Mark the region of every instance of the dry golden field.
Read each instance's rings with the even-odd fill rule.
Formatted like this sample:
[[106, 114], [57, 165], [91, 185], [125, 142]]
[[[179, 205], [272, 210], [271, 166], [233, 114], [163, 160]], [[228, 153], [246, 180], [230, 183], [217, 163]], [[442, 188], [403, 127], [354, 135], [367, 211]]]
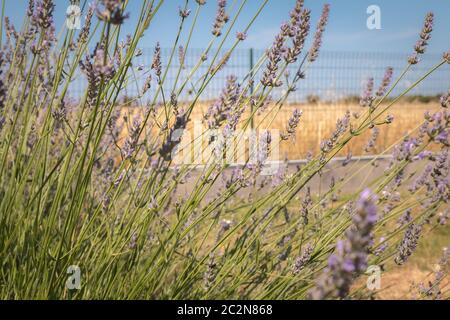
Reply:
[[[291, 160], [298, 159], [304, 159], [309, 151], [316, 154], [320, 147], [320, 142], [329, 137], [335, 128], [337, 119], [342, 118], [348, 109], [351, 113], [362, 114], [365, 110], [357, 104], [353, 103], [325, 104], [289, 104], [284, 106], [278, 111], [268, 111], [256, 116], [254, 127], [260, 132], [267, 129], [283, 131], [292, 113], [296, 109], [303, 110], [303, 115], [298, 126], [296, 137], [291, 140], [281, 142], [279, 149], [279, 159], [272, 160], [282, 160], [286, 157]], [[383, 152], [397, 142], [406, 134], [417, 128], [422, 123], [424, 114], [427, 110], [434, 111], [439, 110], [439, 104], [435, 102], [426, 103], [414, 102], [402, 102], [393, 106], [388, 113], [394, 116], [393, 124], [379, 126], [380, 131], [376, 146], [370, 153], [378, 154]], [[370, 131], [365, 134], [355, 138], [345, 147], [340, 156], [344, 156], [350, 150], [354, 156], [367, 154], [364, 149], [370, 137]], [[210, 104], [206, 103], [199, 103], [195, 107], [187, 130], [192, 134], [194, 125], [200, 125], [202, 117]], [[138, 113], [143, 113], [143, 109], [136, 107], [123, 108], [122, 117], [127, 115], [128, 122]], [[184, 136], [182, 145], [187, 145], [189, 139], [193, 140], [196, 135]], [[157, 134], [157, 128], [151, 129], [151, 136]], [[124, 137], [128, 127], [124, 126]], [[200, 129], [204, 131], [206, 124]], [[244, 119], [249, 114], [243, 114]]]

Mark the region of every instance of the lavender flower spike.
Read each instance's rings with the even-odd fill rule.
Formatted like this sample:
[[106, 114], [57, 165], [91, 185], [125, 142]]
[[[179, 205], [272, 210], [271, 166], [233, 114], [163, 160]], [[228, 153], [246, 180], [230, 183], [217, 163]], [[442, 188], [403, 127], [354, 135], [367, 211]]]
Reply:
[[78, 37], [78, 44], [80, 45], [84, 45], [87, 41], [89, 37], [89, 34], [92, 22], [92, 18], [94, 13], [94, 6], [92, 5], [90, 6], [89, 6], [84, 25]]
[[286, 132], [281, 134], [281, 140], [287, 140], [294, 135], [299, 122], [302, 115], [302, 111], [297, 109], [295, 109], [291, 117], [288, 122], [286, 130]]
[[360, 105], [363, 107], [370, 107], [372, 104], [374, 100], [373, 94], [374, 84], [374, 78], [372, 77], [370, 77], [367, 82], [364, 93], [362, 95], [360, 101]]
[[29, 0], [27, 10], [27, 15], [28, 17], [32, 17], [33, 15], [34, 10], [35, 6], [35, 0]]
[[102, 6], [97, 8], [97, 17], [101, 20], [105, 21], [114, 25], [121, 25], [129, 16], [128, 14], [124, 14], [122, 8], [123, 4], [123, 0], [100, 0]]
[[290, 14], [291, 20], [290, 18], [291, 29], [292, 27], [291, 32], [292, 32], [290, 36], [294, 36], [297, 31], [296, 28], [299, 24], [301, 19], [301, 15], [303, 11], [304, 1], [305, 0], [297, 0], [294, 8], [291, 12]]
[[413, 223], [407, 228], [404, 237], [398, 249], [398, 253], [395, 259], [396, 264], [400, 265], [404, 264], [407, 260], [412, 254], [417, 246], [420, 236], [422, 227]]
[[138, 144], [139, 136], [141, 128], [141, 123], [142, 123], [141, 119], [137, 116], [133, 119], [132, 127], [130, 128], [130, 132], [129, 136], [126, 140], [123, 147], [122, 152], [124, 159], [130, 159], [133, 155], [135, 151]]
[[181, 141], [183, 133], [187, 123], [187, 114], [182, 110], [176, 117], [175, 122], [173, 126], [170, 130], [159, 152], [160, 156], [165, 160], [163, 161], [169, 161], [173, 160], [173, 157], [176, 153], [176, 149]]
[[311, 256], [314, 250], [314, 247], [310, 244], [308, 244], [304, 250], [302, 252], [301, 256], [297, 257], [293, 266], [293, 268], [292, 272], [296, 275], [300, 273], [304, 268], [311, 258]]
[[[292, 47], [288, 49], [285, 55], [285, 59], [288, 63], [292, 63], [296, 62], [304, 47], [305, 41], [309, 34], [310, 28], [310, 10], [305, 9], [298, 18], [298, 20], [293, 15], [291, 29], [292, 39], [292, 43], [293, 43]], [[297, 25], [292, 24], [297, 22]]]
[[323, 8], [322, 14], [319, 21], [317, 26], [313, 44], [309, 52], [308, 57], [308, 61], [313, 62], [318, 58], [320, 48], [322, 44], [322, 41], [323, 33], [328, 22], [329, 14], [330, 10], [330, 6], [329, 4], [325, 4]]
[[161, 48], [159, 42], [157, 42], [154, 52], [154, 55], [151, 67], [154, 70], [157, 77], [160, 78], [162, 72], [161, 59]]
[[335, 253], [329, 257], [328, 266], [318, 280], [316, 285], [309, 293], [309, 298], [314, 299], [323, 299], [335, 297], [345, 298], [350, 291], [350, 287], [356, 275], [366, 271], [367, 267], [367, 260], [368, 248], [372, 241], [372, 236], [371, 232], [377, 220], [377, 208], [375, 204], [376, 198], [367, 188], [360, 196], [356, 206], [356, 212], [353, 218], [353, 227], [349, 228], [346, 233], [346, 239], [338, 242]]
[[385, 95], [390, 84], [392, 80], [393, 73], [393, 69], [392, 67], [388, 67], [386, 70], [384, 77], [380, 86], [376, 94], [377, 97], [381, 97]]
[[37, 3], [36, 8], [36, 12], [34, 17], [34, 21], [36, 21], [37, 25], [38, 25], [44, 29], [47, 29], [51, 27], [53, 23], [53, 14], [55, 5], [54, 4], [52, 0], [43, 0], [38, 2]]
[[431, 34], [433, 30], [434, 16], [434, 14], [430, 12], [426, 15], [424, 25], [419, 37], [418, 41], [414, 47], [414, 54], [408, 59], [409, 63], [413, 65], [418, 63], [420, 55], [424, 54], [429, 41], [431, 38]]
[[228, 22], [229, 18], [229, 17], [225, 10], [226, 4], [226, 0], [218, 0], [218, 7], [213, 27], [212, 34], [217, 37], [221, 36], [223, 26]]
[[440, 101], [440, 105], [441, 103], [442, 108], [448, 108], [450, 105], [450, 91], [448, 92], [442, 96], [441, 95]]
[[277, 35], [273, 44], [271, 48], [267, 51], [268, 62], [264, 71], [261, 81], [262, 84], [267, 87], [278, 87], [282, 85], [282, 81], [277, 78], [278, 74], [279, 64], [281, 60], [282, 55], [286, 52], [285, 42], [287, 34], [289, 30], [289, 26], [287, 24], [283, 24], [280, 31]]

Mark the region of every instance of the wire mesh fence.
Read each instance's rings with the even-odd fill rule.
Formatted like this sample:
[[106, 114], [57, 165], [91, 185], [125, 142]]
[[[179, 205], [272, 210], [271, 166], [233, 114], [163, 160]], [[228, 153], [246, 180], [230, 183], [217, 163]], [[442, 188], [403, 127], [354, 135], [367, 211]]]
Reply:
[[[408, 54], [398, 53], [350, 52], [337, 52], [323, 51], [316, 62], [305, 69], [305, 79], [299, 82], [295, 91], [290, 93], [289, 102], [303, 102], [310, 99], [326, 101], [335, 101], [346, 98], [360, 95], [369, 77], [374, 77], [375, 84], [380, 83], [387, 66], [394, 67], [394, 78], [400, 74], [406, 66]], [[163, 72], [168, 71], [162, 88], [166, 98], [176, 87], [177, 91], [184, 83], [183, 89], [178, 98], [185, 101], [196, 95], [215, 57], [214, 66], [224, 59], [228, 61], [209, 82], [199, 96], [201, 101], [209, 101], [217, 98], [224, 87], [228, 76], [233, 75], [240, 80], [253, 76], [257, 86], [265, 65], [263, 59], [266, 51], [258, 49], [235, 49], [231, 56], [227, 57], [228, 50], [212, 51], [202, 63], [204, 49], [197, 49], [191, 48], [184, 52], [184, 65], [180, 68], [179, 51], [163, 47], [161, 53], [163, 68]], [[153, 56], [153, 48], [144, 48], [140, 56], [136, 57], [126, 85], [122, 91], [123, 95], [129, 97], [138, 97], [147, 77]], [[444, 65], [408, 93], [408, 95], [429, 96], [437, 96], [447, 91], [450, 87], [450, 65]], [[426, 54], [421, 62], [410, 70], [391, 95], [396, 96], [408, 88], [433, 67], [442, 60], [442, 56], [438, 54]], [[81, 97], [86, 89], [87, 84], [82, 75], [78, 73], [71, 85], [71, 94], [76, 97]], [[273, 90], [272, 98], [276, 99], [284, 93], [287, 88], [286, 84]], [[286, 72], [290, 74], [297, 73], [300, 61], [289, 66]], [[148, 97], [154, 96], [157, 86], [154, 80], [152, 87], [147, 93]]]

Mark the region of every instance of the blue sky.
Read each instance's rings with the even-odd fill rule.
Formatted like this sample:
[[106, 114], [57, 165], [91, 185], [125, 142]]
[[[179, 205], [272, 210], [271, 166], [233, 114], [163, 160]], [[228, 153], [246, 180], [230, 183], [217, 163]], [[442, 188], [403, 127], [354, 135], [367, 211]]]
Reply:
[[[305, 0], [305, 6], [312, 10], [313, 32], [324, 4], [328, 2], [331, 6], [329, 23], [323, 39], [323, 46], [318, 60], [308, 71], [307, 79], [297, 92], [299, 96], [294, 98], [300, 100], [310, 94], [333, 98], [349, 95], [359, 95], [369, 77], [374, 77], [378, 84], [381, 79], [387, 66], [394, 67], [394, 75], [404, 67], [422, 28], [425, 15], [431, 11], [435, 13], [435, 26], [431, 42], [420, 64], [414, 67], [399, 85], [397, 90], [404, 90], [440, 60], [443, 52], [450, 50], [450, 0]], [[248, 38], [238, 45], [242, 50], [236, 50], [227, 65], [209, 86], [208, 90], [204, 92], [204, 98], [213, 99], [223, 86], [227, 75], [232, 74], [242, 78], [249, 70], [249, 47], [259, 49], [254, 51], [255, 60], [270, 46], [282, 22], [289, 20], [289, 13], [295, 4], [295, 0], [268, 0], [267, 4], [248, 32]], [[171, 48], [179, 26], [180, 18], [178, 14], [178, 6], [183, 6], [186, 0], [163, 0], [163, 4], [138, 46], [144, 50], [144, 55], [135, 61], [136, 65], [149, 63], [153, 48], [158, 40], [163, 48]], [[211, 31], [217, 8], [217, 0], [208, 0], [202, 10], [189, 48], [194, 49], [188, 54], [186, 64], [192, 64], [212, 38]], [[233, 30], [229, 41], [223, 47], [228, 49], [235, 40], [235, 31], [241, 31], [252, 18], [264, 0], [228, 0], [227, 10], [232, 18], [243, 1], [246, 2]], [[435, 95], [448, 91], [450, 65], [445, 65], [410, 93], [412, 94]], [[28, 0], [5, 0], [6, 4], [6, 13], [17, 27], [22, 23]], [[122, 39], [125, 39], [127, 33], [133, 33], [142, 4], [141, 0], [129, 0], [127, 12], [131, 15], [122, 27]], [[372, 5], [380, 6], [381, 13], [381, 30], [368, 30], [367, 25], [367, 8]], [[69, 0], [56, 0], [55, 18], [58, 32], [64, 26]], [[193, 11], [186, 22], [187, 27], [182, 35], [180, 44], [184, 45], [194, 15]], [[188, 7], [194, 11], [197, 6], [195, 0], [188, 0]], [[164, 50], [162, 62], [167, 61], [169, 50]], [[283, 88], [274, 91], [274, 96], [281, 93]], [[297, 66], [293, 64], [291, 72], [295, 72]], [[137, 86], [132, 86], [126, 90], [134, 90]], [[85, 84], [79, 86], [82, 93]], [[307, 49], [310, 44], [311, 38], [306, 44]], [[143, 75], [139, 81], [145, 81]], [[167, 82], [170, 88], [170, 78]], [[173, 76], [169, 71], [169, 78]]]
[[[435, 29], [429, 52], [440, 53], [450, 49], [450, 20], [448, 16], [450, 12], [450, 1], [443, 0], [323, 0], [305, 0], [306, 6], [312, 10], [312, 20], [315, 25], [324, 3], [331, 3], [330, 21], [324, 39], [324, 50], [333, 51], [410, 52], [416, 40], [422, 25], [425, 14], [429, 11], [433, 11], [436, 16]], [[281, 23], [287, 20], [290, 9], [294, 6], [295, 0], [270, 0], [250, 30], [247, 40], [242, 43], [241, 47], [265, 48], [270, 44]], [[152, 47], [156, 41], [160, 41], [163, 47], [170, 47], [178, 27], [179, 19], [177, 13], [179, 6], [184, 4], [185, 0], [165, 0], [158, 14], [142, 42], [144, 46]], [[216, 9], [216, 0], [208, 0], [202, 11], [198, 26], [192, 40], [192, 47], [201, 48], [207, 44], [211, 36], [210, 32]], [[6, 14], [17, 24], [21, 24], [28, 0], [6, 0]], [[381, 9], [382, 30], [369, 30], [366, 26], [367, 15], [366, 10], [369, 5], [378, 5]], [[243, 27], [251, 18], [263, 0], [248, 0], [236, 25], [236, 31]], [[124, 31], [130, 32], [140, 8], [140, 0], [130, 0], [128, 11], [132, 17], [127, 21]], [[61, 26], [64, 21], [68, 0], [57, 0], [55, 16], [57, 24]], [[228, 0], [228, 5], [234, 8], [230, 11], [235, 12], [241, 0]], [[189, 7], [194, 9], [196, 5], [195, 0], [189, 0]]]

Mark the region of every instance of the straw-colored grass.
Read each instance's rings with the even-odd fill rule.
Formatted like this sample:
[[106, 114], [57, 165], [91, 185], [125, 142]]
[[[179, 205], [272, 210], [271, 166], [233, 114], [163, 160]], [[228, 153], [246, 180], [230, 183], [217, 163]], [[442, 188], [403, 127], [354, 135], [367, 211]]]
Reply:
[[[283, 106], [278, 112], [274, 110], [260, 114], [256, 113], [254, 126], [258, 133], [266, 129], [284, 131], [294, 109], [302, 110], [303, 114], [295, 137], [287, 141], [281, 142], [279, 148], [279, 159], [272, 160], [282, 160], [286, 158], [292, 160], [305, 158], [308, 152], [317, 153], [320, 147], [320, 142], [329, 137], [335, 128], [337, 119], [342, 118], [347, 110], [354, 114], [362, 114], [364, 109], [356, 104], [291, 104]], [[401, 137], [415, 129], [423, 122], [423, 116], [426, 111], [436, 111], [441, 107], [436, 103], [409, 103], [403, 102], [390, 109], [389, 114], [394, 115], [394, 122], [390, 125], [386, 125], [380, 128], [380, 132], [375, 148], [371, 150], [370, 154], [377, 154], [381, 153], [396, 143]], [[202, 117], [211, 103], [200, 103], [195, 106], [188, 128], [190, 134], [185, 134], [182, 145], [188, 145], [188, 140], [194, 141], [194, 123], [203, 127], [201, 132], [205, 132], [207, 126], [201, 123]], [[350, 142], [339, 155], [345, 156], [349, 150], [355, 156], [368, 154], [364, 149], [371, 135], [370, 130]], [[121, 120], [125, 115], [129, 120], [139, 113], [143, 113], [143, 108], [137, 107], [128, 107], [123, 108]], [[123, 126], [123, 137], [127, 136], [127, 126]], [[242, 118], [248, 117], [250, 113], [245, 113]], [[154, 127], [153, 134], [159, 132]]]

